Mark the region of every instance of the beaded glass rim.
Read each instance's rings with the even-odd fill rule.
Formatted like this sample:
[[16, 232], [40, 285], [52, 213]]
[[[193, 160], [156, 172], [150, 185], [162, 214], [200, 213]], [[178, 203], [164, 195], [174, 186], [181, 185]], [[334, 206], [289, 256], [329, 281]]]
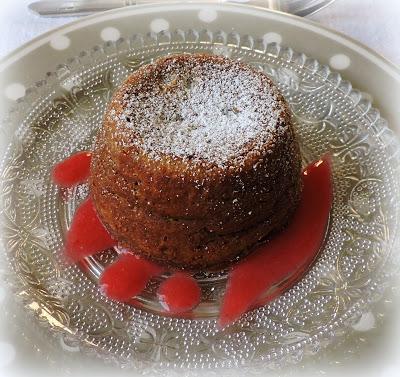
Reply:
[[[119, 364], [163, 375], [165, 368], [213, 368], [239, 366], [256, 370], [260, 365], [272, 368], [300, 361], [304, 355], [312, 354], [340, 338], [375, 301], [379, 300], [397, 270], [396, 256], [393, 252], [399, 244], [398, 228], [399, 210], [399, 142], [377, 110], [372, 107], [366, 95], [352, 88], [351, 84], [314, 59], [283, 46], [235, 33], [188, 30], [177, 30], [134, 36], [97, 46], [58, 66], [56, 70], [34, 86], [10, 113], [6, 122], [10, 124], [21, 124], [7, 150], [1, 170], [1, 206], [2, 246], [10, 267], [10, 280], [17, 296], [37, 319], [65, 342]], [[60, 204], [57, 191], [47, 178], [51, 164], [75, 151], [91, 146], [91, 136], [113, 89], [130, 72], [164, 54], [205, 52], [223, 55], [242, 60], [262, 70], [276, 82], [293, 108], [305, 162], [317, 158], [327, 151], [332, 152], [335, 194], [330, 227], [325, 246], [317, 262], [300, 282], [272, 303], [249, 313], [233, 325], [221, 332], [216, 329], [214, 319], [191, 320], [168, 318], [107, 300], [99, 293], [95, 284], [77, 268], [63, 266], [59, 258], [63, 233], [77, 204], [88, 193], [84, 186], [70, 193], [67, 200]], [[48, 145], [54, 145], [54, 150], [45, 152]]]

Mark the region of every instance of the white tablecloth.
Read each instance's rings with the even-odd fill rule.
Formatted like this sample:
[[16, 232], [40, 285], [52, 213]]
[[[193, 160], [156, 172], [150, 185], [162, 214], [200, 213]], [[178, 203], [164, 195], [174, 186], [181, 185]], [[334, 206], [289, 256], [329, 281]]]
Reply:
[[[310, 18], [336, 30], [344, 33], [360, 41], [383, 55], [395, 63], [400, 65], [400, 1], [396, 0], [336, 0], [336, 2], [312, 16]], [[27, 4], [35, 0], [0, 0], [0, 58], [12, 50], [36, 36], [50, 29], [65, 24], [74, 18], [40, 18], [30, 13], [27, 9]]]
[[[360, 41], [383, 55], [395, 63], [400, 64], [400, 0], [336, 0], [336, 2], [310, 18], [336, 30], [344, 33]], [[5, 307], [1, 306], [5, 301], [6, 291], [0, 284], [0, 376], [4, 377], [20, 375], [28, 376], [43, 375], [48, 368], [52, 375], [81, 375], [79, 366], [71, 366], [71, 370], [58, 373], [58, 365], [47, 365], [50, 361], [40, 354], [40, 345], [43, 340], [38, 331], [37, 340], [27, 342], [28, 337], [24, 333], [29, 331], [23, 328], [18, 318], [13, 313], [15, 307]], [[330, 375], [352, 376], [360, 374], [360, 369], [364, 364], [363, 377], [400, 377], [400, 365], [398, 347], [399, 322], [400, 309], [391, 309], [390, 320], [385, 320], [370, 349], [365, 351], [356, 364], [352, 364], [340, 366], [332, 365], [323, 371], [310, 374], [305, 371], [299, 371], [301, 376]], [[32, 0], [0, 0], [0, 57], [4, 56], [11, 51], [36, 36], [54, 27], [62, 25], [72, 20], [72, 18], [56, 18], [50, 19], [37, 17], [27, 11], [27, 6]], [[116, 372], [110, 368], [99, 364], [91, 367], [89, 375], [109, 375]], [[379, 318], [371, 318], [367, 316], [360, 325], [362, 330], [374, 326], [375, 321], [379, 321]], [[14, 335], [12, 340], [4, 335], [6, 329]], [[131, 372], [123, 374], [131, 376], [135, 373]], [[35, 332], [32, 325], [31, 333]], [[34, 368], [43, 366], [37, 370]]]

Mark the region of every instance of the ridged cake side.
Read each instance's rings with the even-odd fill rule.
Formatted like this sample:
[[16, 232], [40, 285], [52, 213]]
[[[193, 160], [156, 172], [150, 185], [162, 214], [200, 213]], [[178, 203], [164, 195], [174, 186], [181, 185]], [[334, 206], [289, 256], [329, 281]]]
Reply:
[[124, 245], [152, 260], [178, 268], [199, 269], [221, 267], [252, 250], [257, 243], [284, 225], [294, 210], [299, 197], [301, 160], [288, 106], [274, 84], [263, 74], [246, 65], [226, 58], [204, 55], [181, 55], [163, 58], [140, 69], [129, 77], [113, 97], [104, 118], [104, 124], [98, 135], [92, 166], [91, 191], [100, 217], [112, 234]]

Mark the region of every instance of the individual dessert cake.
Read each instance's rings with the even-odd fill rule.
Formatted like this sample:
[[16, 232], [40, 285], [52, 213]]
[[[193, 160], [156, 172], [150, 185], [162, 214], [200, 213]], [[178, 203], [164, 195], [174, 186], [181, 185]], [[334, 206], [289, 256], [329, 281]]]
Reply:
[[245, 64], [222, 57], [197, 54], [168, 56], [143, 67], [131, 75], [115, 93], [106, 111], [103, 124], [98, 134], [91, 166], [90, 187], [95, 207], [102, 222], [120, 244], [149, 259], [169, 267], [193, 270], [221, 268], [252, 251], [257, 244], [285, 225], [296, 207], [301, 189], [301, 159], [288, 105], [276, 87], [266, 75]]

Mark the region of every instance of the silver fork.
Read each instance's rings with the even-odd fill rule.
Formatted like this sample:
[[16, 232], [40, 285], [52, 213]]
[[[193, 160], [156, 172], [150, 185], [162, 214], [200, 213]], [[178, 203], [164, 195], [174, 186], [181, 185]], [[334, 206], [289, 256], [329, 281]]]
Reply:
[[[127, 6], [144, 4], [157, 3], [176, 2], [173, 0], [85, 0], [72, 0], [68, 1], [60, 0], [42, 0], [30, 4], [28, 7], [31, 11], [38, 15], [46, 17], [71, 16], [80, 16]], [[278, 10], [304, 17], [314, 13], [333, 2], [335, 0], [248, 0], [247, 4], [255, 5], [271, 9]], [[244, 1], [236, 0], [207, 0], [204, 2], [215, 3], [231, 2], [233, 3], [237, 2], [241, 3]]]
[[[299, 0], [297, 1], [287, 0], [285, 1], [281, 1], [282, 5], [280, 10], [289, 13], [296, 14], [297, 16], [304, 17], [313, 14], [326, 7], [336, 0], [319, 0], [307, 1]], [[286, 9], [283, 3], [286, 3]]]

